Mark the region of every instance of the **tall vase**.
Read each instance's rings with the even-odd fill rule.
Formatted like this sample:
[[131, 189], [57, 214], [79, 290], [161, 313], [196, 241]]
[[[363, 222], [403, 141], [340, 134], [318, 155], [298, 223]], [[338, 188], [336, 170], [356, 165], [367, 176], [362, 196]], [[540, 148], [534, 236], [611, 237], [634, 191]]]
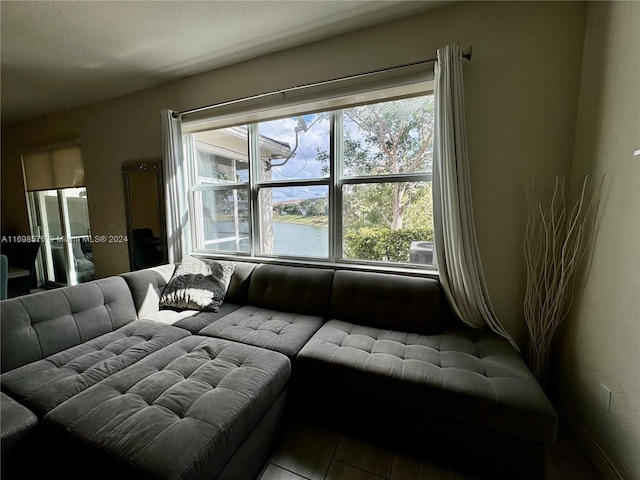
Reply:
[[528, 365], [534, 376], [542, 388], [546, 390], [547, 384], [549, 367], [550, 347], [551, 346], [550, 342], [530, 341], [529, 346], [529, 350]]

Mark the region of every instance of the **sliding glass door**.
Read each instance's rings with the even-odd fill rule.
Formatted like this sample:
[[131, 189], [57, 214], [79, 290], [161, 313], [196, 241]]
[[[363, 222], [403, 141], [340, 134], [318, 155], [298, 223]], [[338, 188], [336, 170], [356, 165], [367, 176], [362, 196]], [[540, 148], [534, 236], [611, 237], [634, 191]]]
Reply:
[[30, 206], [32, 235], [38, 239], [41, 243], [38, 265], [38, 285], [56, 286], [78, 284], [94, 279], [94, 269], [89, 218], [87, 204], [86, 187], [29, 192], [28, 197]]

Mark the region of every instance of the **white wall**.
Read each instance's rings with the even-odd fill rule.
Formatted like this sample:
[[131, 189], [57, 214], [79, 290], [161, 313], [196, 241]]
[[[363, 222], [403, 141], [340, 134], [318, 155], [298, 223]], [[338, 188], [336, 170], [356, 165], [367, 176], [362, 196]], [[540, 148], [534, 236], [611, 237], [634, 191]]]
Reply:
[[[527, 178], [569, 172], [573, 146], [586, 6], [578, 2], [469, 2], [295, 48], [108, 101], [2, 130], [2, 227], [28, 232], [18, 152], [22, 149], [78, 137], [82, 142], [92, 233], [108, 235], [125, 234], [126, 224], [121, 168], [124, 162], [161, 156], [159, 111], [164, 108], [181, 110], [245, 96], [433, 57], [437, 48], [449, 43], [474, 46], [473, 60], [465, 66], [468, 138], [475, 212], [479, 241], [488, 286], [497, 315], [522, 345], [526, 334], [521, 310], [524, 287], [522, 241], [525, 212], [523, 185]], [[97, 277], [128, 271], [127, 245], [106, 244], [93, 247]]]
[[[575, 418], [579, 433], [590, 443], [595, 442], [625, 479], [640, 479], [640, 157], [632, 154], [640, 148], [640, 2], [589, 2], [575, 148], [572, 174], [575, 182], [586, 173], [597, 176], [606, 175], [600, 223], [595, 245], [593, 258], [584, 287], [580, 290], [571, 316], [559, 333], [555, 347], [554, 363], [558, 368], [555, 380], [556, 402], [569, 419]], [[600, 404], [601, 383], [612, 389], [612, 401], [610, 414]]]

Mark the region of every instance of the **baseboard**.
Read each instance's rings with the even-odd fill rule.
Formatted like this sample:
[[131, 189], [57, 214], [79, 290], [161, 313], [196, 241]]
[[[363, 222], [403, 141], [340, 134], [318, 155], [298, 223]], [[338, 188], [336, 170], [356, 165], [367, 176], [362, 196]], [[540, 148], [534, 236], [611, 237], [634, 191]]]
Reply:
[[576, 440], [584, 452], [591, 460], [604, 480], [624, 480], [623, 476], [619, 473], [611, 461], [595, 440], [580, 421], [566, 409], [558, 408], [560, 419], [568, 428], [569, 432]]

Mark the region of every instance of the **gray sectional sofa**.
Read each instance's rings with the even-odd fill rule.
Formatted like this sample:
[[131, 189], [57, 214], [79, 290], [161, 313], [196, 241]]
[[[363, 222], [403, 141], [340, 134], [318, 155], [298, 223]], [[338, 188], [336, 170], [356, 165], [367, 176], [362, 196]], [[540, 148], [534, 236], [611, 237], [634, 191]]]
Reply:
[[[514, 348], [495, 334], [456, 325], [436, 279], [356, 271], [237, 262], [225, 299], [218, 312], [180, 311], [159, 308], [159, 299], [175, 268], [165, 265], [79, 285], [0, 302], [3, 474], [10, 479], [42, 469], [71, 477], [190, 479], [194, 478], [250, 479], [256, 476], [289, 417], [306, 414], [374, 435], [423, 455], [432, 455], [489, 478], [544, 478], [545, 451], [554, 441], [558, 417]], [[28, 462], [37, 448], [39, 462]]]

